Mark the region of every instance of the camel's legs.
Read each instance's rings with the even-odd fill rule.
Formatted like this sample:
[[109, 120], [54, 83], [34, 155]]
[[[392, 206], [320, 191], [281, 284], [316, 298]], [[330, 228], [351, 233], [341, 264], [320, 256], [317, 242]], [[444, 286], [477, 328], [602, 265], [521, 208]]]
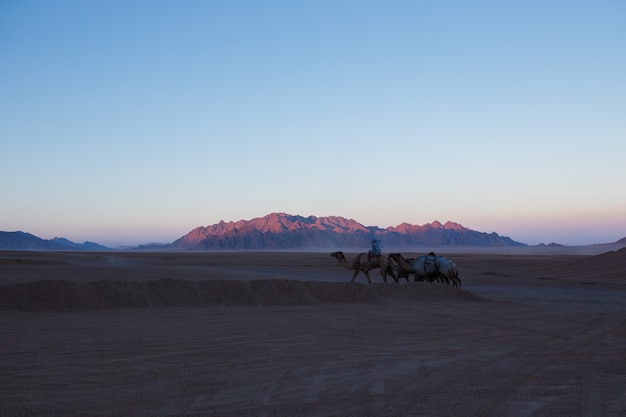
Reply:
[[355, 282], [354, 281], [356, 277], [360, 271], [357, 269], [355, 269], [352, 277], [351, 282]]
[[381, 274], [383, 278], [385, 283], [387, 282], [387, 274], [391, 275], [395, 282], [398, 283], [399, 281], [390, 265], [385, 266], [384, 268], [382, 264], [381, 266]]
[[451, 279], [454, 282], [454, 286], [461, 290], [461, 282], [460, 278], [456, 277], [455, 277]]
[[366, 276], [368, 283], [370, 284], [372, 283], [369, 275], [368, 271], [363, 271]]

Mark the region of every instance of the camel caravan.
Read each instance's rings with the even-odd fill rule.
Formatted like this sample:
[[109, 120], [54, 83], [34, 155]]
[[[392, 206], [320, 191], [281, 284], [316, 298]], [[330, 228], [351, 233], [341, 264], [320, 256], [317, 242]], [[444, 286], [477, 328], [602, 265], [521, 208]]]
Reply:
[[402, 277], [409, 283], [409, 275], [414, 274], [414, 281], [442, 282], [461, 289], [461, 282], [457, 265], [450, 260], [433, 252], [416, 258], [405, 258], [399, 253], [393, 253], [387, 256], [382, 254], [378, 245], [379, 241], [372, 241], [372, 250], [366, 253], [360, 253], [351, 261], [347, 260], [343, 252], [334, 252], [330, 255], [337, 259], [342, 267], [354, 271], [351, 281], [352, 283], [361, 271], [366, 276], [368, 283], [372, 282], [368, 272], [373, 269], [379, 269], [384, 282], [387, 282], [387, 275], [391, 276], [397, 284]]

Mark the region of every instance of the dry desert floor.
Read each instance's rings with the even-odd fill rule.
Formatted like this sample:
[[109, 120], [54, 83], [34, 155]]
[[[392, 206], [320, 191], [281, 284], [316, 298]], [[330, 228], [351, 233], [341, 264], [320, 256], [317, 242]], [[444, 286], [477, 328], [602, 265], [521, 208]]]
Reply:
[[369, 286], [362, 275], [350, 284], [351, 271], [341, 268], [329, 253], [259, 252], [98, 252], [0, 252], [0, 416], [514, 416], [626, 416], [626, 248], [598, 254], [538, 252], [484, 253], [442, 253], [457, 263], [463, 283], [462, 291], [442, 283], [384, 282], [376, 270]]

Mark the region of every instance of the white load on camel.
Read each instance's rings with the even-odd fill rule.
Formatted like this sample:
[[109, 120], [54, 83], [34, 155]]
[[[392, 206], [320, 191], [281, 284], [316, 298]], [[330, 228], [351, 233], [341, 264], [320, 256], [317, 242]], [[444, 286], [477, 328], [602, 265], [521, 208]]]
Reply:
[[413, 260], [412, 266], [416, 273], [422, 276], [431, 276], [438, 275], [440, 261], [439, 258], [443, 258], [445, 261], [445, 258], [438, 256], [433, 252], [430, 252], [429, 254], [421, 256]]
[[454, 286], [460, 287], [460, 280], [458, 277], [458, 268], [453, 262], [442, 256], [438, 256], [431, 251], [429, 254], [418, 257], [412, 262], [412, 266], [416, 274], [416, 277], [423, 277], [430, 281], [441, 278], [447, 281], [450, 280]]

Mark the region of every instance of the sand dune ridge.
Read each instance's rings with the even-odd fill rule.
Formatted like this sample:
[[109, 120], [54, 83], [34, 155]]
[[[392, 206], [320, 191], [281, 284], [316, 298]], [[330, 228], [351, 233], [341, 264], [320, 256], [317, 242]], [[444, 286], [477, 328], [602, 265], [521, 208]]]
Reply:
[[58, 310], [78, 310], [124, 308], [187, 307], [205, 307], [213, 305], [303, 305], [325, 303], [377, 303], [388, 299], [419, 300], [480, 300], [474, 294], [444, 285], [430, 285], [423, 283], [404, 285], [377, 283], [372, 284], [304, 281], [277, 279], [242, 281], [232, 280], [188, 281], [176, 279], [161, 279], [145, 282], [121, 281], [110, 280], [106, 281], [78, 282], [66, 280], [45, 280], [0, 286], [0, 308], [35, 311]]

